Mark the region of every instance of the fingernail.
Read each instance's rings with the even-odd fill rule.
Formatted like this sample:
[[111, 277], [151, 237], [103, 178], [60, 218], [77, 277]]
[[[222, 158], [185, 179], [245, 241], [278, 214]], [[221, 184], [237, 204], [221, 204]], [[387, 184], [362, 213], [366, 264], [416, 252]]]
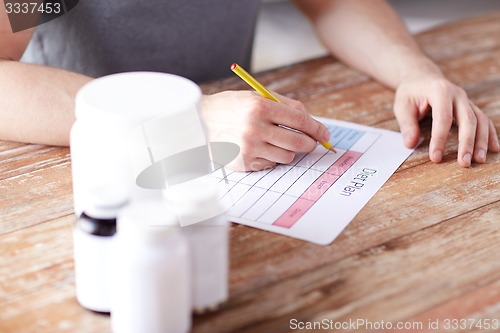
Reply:
[[436, 150], [433, 154], [433, 159], [438, 162], [441, 161], [442, 157], [442, 151], [438, 150]]
[[482, 150], [479, 150], [477, 154], [478, 156], [481, 160], [485, 160], [486, 158], [486, 154], [485, 150], [481, 149]]
[[471, 155], [470, 153], [466, 153], [463, 157], [464, 162], [466, 162], [469, 166], [471, 163]]

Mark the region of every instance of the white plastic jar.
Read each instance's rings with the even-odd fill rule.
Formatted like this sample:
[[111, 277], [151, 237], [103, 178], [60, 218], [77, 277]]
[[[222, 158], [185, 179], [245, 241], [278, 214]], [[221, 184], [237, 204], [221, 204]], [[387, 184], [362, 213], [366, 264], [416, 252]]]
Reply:
[[111, 321], [113, 333], [185, 333], [189, 331], [191, 326], [191, 278], [188, 246], [181, 232], [175, 215], [169, 211], [164, 203], [154, 201], [135, 202], [121, 212], [118, 219], [117, 232], [112, 246], [111, 285]]
[[76, 221], [73, 231], [73, 246], [75, 273], [76, 295], [79, 304], [87, 309], [98, 312], [110, 312], [109, 287], [109, 272], [111, 243], [116, 230], [116, 219], [119, 212], [128, 201], [128, 192], [119, 186], [99, 187], [91, 190], [89, 199], [83, 213]]
[[[75, 213], [79, 217], [86, 202], [91, 188], [112, 183], [117, 183], [131, 187], [133, 198], [161, 198], [161, 191], [143, 189], [136, 185], [136, 175], [151, 163], [150, 158], [162, 159], [165, 155], [173, 154], [183, 147], [178, 142], [187, 142], [181, 134], [189, 135], [204, 143], [203, 131], [197, 113], [201, 97], [201, 91], [197, 85], [188, 79], [176, 75], [150, 72], [133, 72], [106, 76], [92, 81], [81, 88], [76, 97], [75, 115], [76, 121], [71, 131], [70, 139]], [[142, 132], [140, 127], [145, 123], [149, 124], [148, 133]], [[163, 117], [163, 122], [150, 121], [156, 117]], [[134, 138], [137, 134], [145, 136]]]
[[186, 238], [190, 247], [193, 282], [193, 310], [197, 313], [202, 313], [211, 310], [216, 310], [221, 303], [228, 299], [229, 241], [229, 222], [225, 213], [228, 207], [229, 201], [220, 198], [222, 184], [213, 178], [206, 176], [185, 183], [169, 187], [164, 193], [167, 203], [177, 215], [182, 226], [182, 231]]

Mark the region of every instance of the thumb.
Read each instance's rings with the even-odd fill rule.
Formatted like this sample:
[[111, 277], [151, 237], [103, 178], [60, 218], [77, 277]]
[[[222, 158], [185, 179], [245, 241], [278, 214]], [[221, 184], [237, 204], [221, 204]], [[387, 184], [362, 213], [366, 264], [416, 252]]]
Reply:
[[415, 147], [418, 141], [420, 134], [420, 130], [418, 121], [419, 115], [417, 106], [413, 103], [406, 97], [403, 98], [396, 96], [394, 107], [394, 111], [395, 115], [400, 127], [400, 130], [403, 136], [404, 142], [406, 147], [411, 148]]

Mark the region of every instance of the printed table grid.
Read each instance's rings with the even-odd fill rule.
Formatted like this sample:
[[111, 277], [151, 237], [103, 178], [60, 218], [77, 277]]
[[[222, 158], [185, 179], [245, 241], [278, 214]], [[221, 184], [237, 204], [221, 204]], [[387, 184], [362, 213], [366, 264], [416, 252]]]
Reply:
[[254, 172], [229, 172], [224, 180], [222, 170], [217, 170], [213, 172], [212, 176], [231, 184], [224, 196], [229, 195], [232, 200], [232, 206], [229, 210], [229, 216], [241, 218], [265, 224], [287, 228], [291, 228], [362, 155], [366, 151], [375, 143], [381, 134], [334, 126], [328, 126], [331, 133], [331, 141], [338, 153], [326, 151], [319, 144], [314, 151], [308, 154], [298, 154], [291, 165], [279, 165], [273, 169]]

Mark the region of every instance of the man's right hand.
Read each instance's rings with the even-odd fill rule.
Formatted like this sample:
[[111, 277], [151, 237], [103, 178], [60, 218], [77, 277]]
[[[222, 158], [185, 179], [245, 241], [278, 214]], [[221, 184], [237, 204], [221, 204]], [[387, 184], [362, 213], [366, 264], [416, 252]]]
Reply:
[[[273, 167], [278, 163], [286, 164], [292, 162], [297, 152], [311, 152], [317, 146], [317, 142], [329, 141], [330, 134], [327, 128], [309, 115], [301, 102], [273, 93], [283, 103], [278, 103], [267, 99], [254, 92], [248, 91], [226, 91], [216, 94], [203, 96], [202, 103], [202, 114], [208, 129], [210, 141], [223, 141], [235, 143], [240, 146], [240, 155], [228, 166], [232, 169], [242, 171], [255, 171]], [[284, 128], [279, 125], [295, 129], [296, 131]]]

